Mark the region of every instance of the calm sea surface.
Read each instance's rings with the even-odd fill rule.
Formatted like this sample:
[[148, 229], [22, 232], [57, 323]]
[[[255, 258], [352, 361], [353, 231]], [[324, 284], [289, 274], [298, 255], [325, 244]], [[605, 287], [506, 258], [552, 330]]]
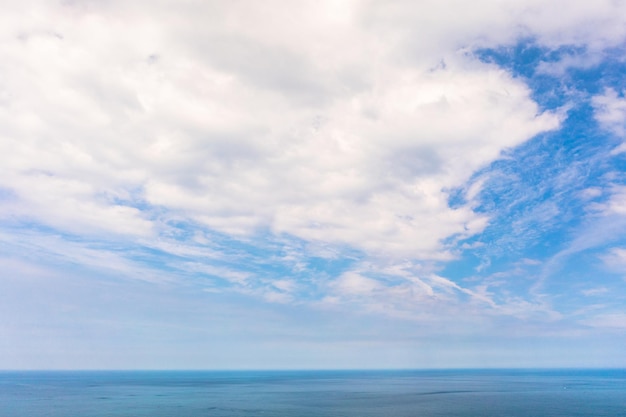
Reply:
[[501, 417], [626, 416], [626, 370], [561, 370], [557, 371], [507, 370], [490, 371], [447, 370], [443, 371], [350, 371], [222, 372], [145, 371], [95, 372], [0, 372], [0, 417], [73, 417], [106, 416], [197, 417], [201, 416], [248, 417], [260, 416], [281, 417], [365, 417], [496, 416]]

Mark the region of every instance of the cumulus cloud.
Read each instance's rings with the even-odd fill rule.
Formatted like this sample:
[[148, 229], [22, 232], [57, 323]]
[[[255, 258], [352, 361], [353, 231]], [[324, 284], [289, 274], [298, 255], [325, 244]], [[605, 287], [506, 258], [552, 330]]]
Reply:
[[[593, 97], [592, 102], [597, 120], [603, 128], [611, 132], [620, 138], [624, 138], [626, 134], [626, 98], [621, 94], [611, 88], [607, 88], [603, 94]], [[626, 145], [624, 144], [614, 149], [613, 153], [621, 153], [626, 151]]]
[[583, 0], [570, 1], [565, 9], [560, 1], [526, 0], [507, 4], [496, 0], [481, 0], [470, 3], [456, 0], [419, 2], [374, 0], [369, 2], [363, 13], [371, 25], [389, 36], [388, 40], [399, 40], [403, 47], [410, 46], [419, 52], [413, 57], [418, 57], [426, 51], [436, 54], [444, 50], [466, 47], [491, 47], [515, 42], [521, 38], [532, 38], [550, 49], [565, 45], [578, 45], [597, 51], [620, 44], [626, 35], [623, 16], [626, 9], [626, 4], [621, 1], [602, 0], [592, 5]]
[[[70, 231], [96, 229], [141, 235], [156, 233], [150, 213], [136, 208], [139, 202], [169, 210], [227, 234], [248, 235], [263, 228], [313, 241], [330, 241], [395, 256], [447, 257], [439, 242], [452, 235], [466, 236], [480, 231], [487, 221], [465, 207], [449, 209], [445, 189], [460, 185], [477, 169], [498, 157], [500, 151], [559, 124], [555, 116], [539, 113], [525, 86], [501, 70], [446, 51], [446, 65], [432, 68], [397, 65], [381, 49], [370, 51], [364, 46], [371, 36], [359, 23], [359, 7], [343, 13], [317, 5], [312, 16], [295, 15], [305, 23], [298, 26], [282, 7], [271, 8], [283, 25], [266, 21], [238, 3], [197, 9], [217, 24], [194, 24], [193, 17], [176, 13], [169, 17], [158, 6], [148, 17], [129, 7], [78, 2], [49, 8], [50, 21], [25, 16], [15, 21], [3, 48], [6, 95], [10, 99], [2, 114], [7, 133], [2, 152], [7, 156], [5, 186], [14, 189], [19, 198], [12, 212]], [[178, 11], [195, 11], [200, 5], [186, 2]], [[342, 41], [332, 43], [328, 30]], [[180, 18], [193, 19], [184, 26]]]
[[[451, 1], [435, 2], [199, 2], [195, 1], [143, 3], [74, 1], [56, 2], [24, 1], [9, 7], [0, 19], [0, 122], [2, 126], [0, 186], [13, 196], [0, 210], [4, 220], [33, 222], [75, 235], [143, 242], [180, 253], [194, 252], [198, 241], [186, 250], [170, 243], [177, 224], [184, 222], [245, 241], [260, 235], [298, 239], [320, 247], [325, 245], [355, 249], [369, 258], [434, 262], [454, 258], [453, 243], [481, 232], [490, 220], [472, 209], [472, 203], [450, 207], [448, 190], [463, 186], [473, 173], [500, 157], [501, 152], [560, 125], [559, 115], [540, 111], [523, 81], [495, 65], [483, 63], [471, 54], [475, 48], [502, 45], [528, 35], [549, 46], [580, 43], [596, 49], [617, 44], [624, 38], [624, 2], [571, 2], [564, 11], [561, 2], [529, 1], [506, 5], [499, 1], [484, 0], [472, 3]], [[334, 285], [338, 291], [371, 291], [384, 284], [358, 274], [341, 276]], [[600, 120], [616, 120], [622, 104], [609, 93], [596, 101]], [[447, 293], [452, 287], [432, 278], [403, 285]], [[249, 274], [195, 265], [195, 270], [223, 272], [228, 280], [248, 280]], [[288, 281], [276, 281], [274, 299], [283, 299], [293, 290]], [[466, 195], [470, 200], [479, 193], [479, 184]]]

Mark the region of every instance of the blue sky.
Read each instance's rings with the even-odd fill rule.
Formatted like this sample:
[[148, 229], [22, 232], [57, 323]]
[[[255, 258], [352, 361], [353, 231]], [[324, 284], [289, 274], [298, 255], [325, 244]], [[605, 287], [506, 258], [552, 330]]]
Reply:
[[626, 359], [626, 99], [626, 2], [545, 1], [409, 2], [397, 1], [209, 2], [31, 1], [2, 7], [0, 47], [0, 369], [237, 369], [504, 367], [625, 367]]

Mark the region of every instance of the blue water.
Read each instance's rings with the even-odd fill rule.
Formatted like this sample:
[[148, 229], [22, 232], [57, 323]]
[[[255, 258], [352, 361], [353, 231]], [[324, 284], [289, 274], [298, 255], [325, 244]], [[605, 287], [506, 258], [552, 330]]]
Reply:
[[444, 371], [306, 371], [268, 372], [108, 371], [0, 372], [0, 417], [71, 417], [108, 416], [195, 417], [199, 416], [248, 417], [260, 416], [281, 417], [367, 417], [496, 416], [501, 417], [626, 416], [626, 370], [569, 370], [549, 371], [491, 370], [487, 371], [448, 370]]

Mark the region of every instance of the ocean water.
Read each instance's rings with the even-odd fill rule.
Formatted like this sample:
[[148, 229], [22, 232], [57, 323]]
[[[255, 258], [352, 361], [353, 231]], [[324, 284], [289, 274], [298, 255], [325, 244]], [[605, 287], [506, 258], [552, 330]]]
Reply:
[[196, 417], [203, 416], [248, 417], [262, 416], [277, 417], [387, 417], [476, 416], [519, 417], [626, 416], [626, 370], [447, 370], [443, 371], [275, 371], [238, 372], [170, 371], [54, 371], [0, 372], [0, 417], [98, 417], [105, 416]]

